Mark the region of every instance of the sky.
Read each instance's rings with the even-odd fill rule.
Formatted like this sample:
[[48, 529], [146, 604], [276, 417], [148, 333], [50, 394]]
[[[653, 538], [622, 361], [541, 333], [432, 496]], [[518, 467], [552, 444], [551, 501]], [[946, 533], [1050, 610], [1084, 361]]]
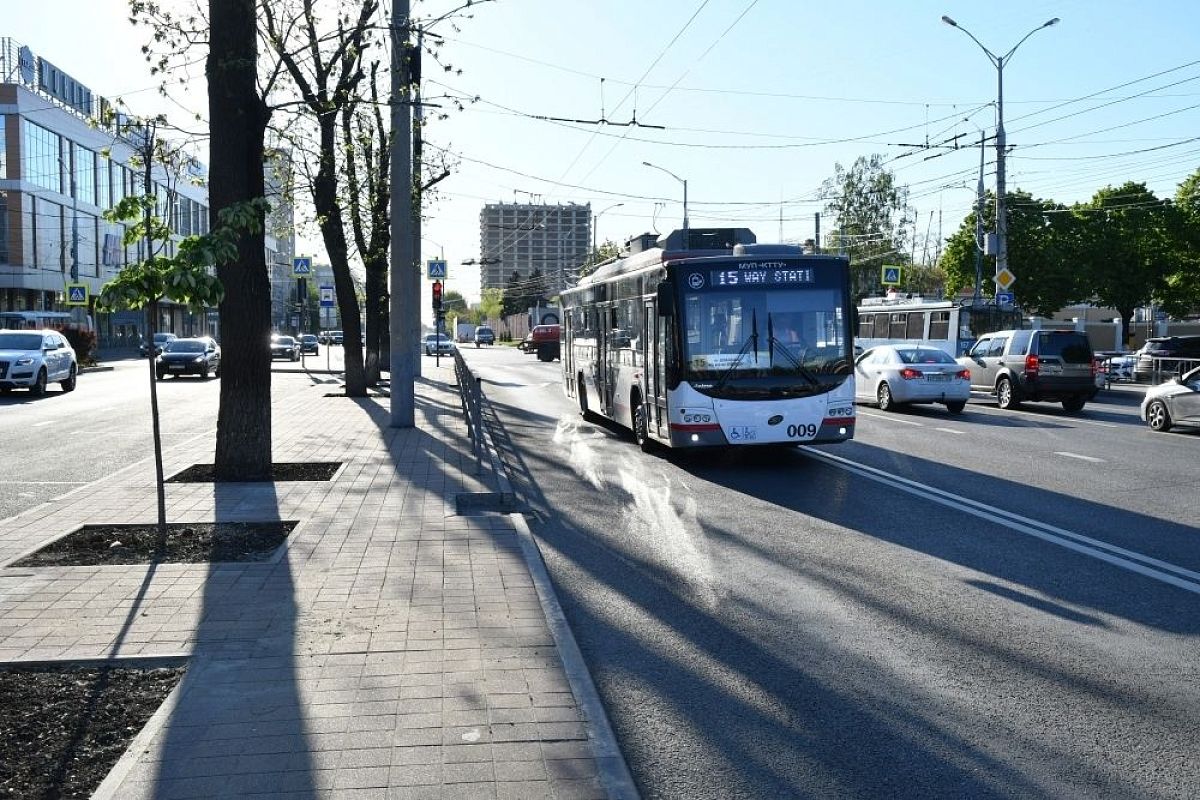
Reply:
[[[909, 192], [915, 212], [914, 260], [929, 262], [971, 209], [978, 179], [980, 133], [995, 134], [998, 70], [965, 31], [1000, 56], [1052, 17], [1061, 22], [1033, 33], [1007, 61], [1003, 72], [1008, 188], [1064, 203], [1085, 201], [1101, 188], [1138, 180], [1164, 198], [1200, 166], [1200, 3], [1170, 0], [1138, 4], [1113, 0], [970, 2], [963, 0], [844, 0], [835, 4], [786, 0], [488, 0], [433, 26], [447, 72], [426, 61], [423, 98], [448, 116], [426, 125], [427, 153], [444, 152], [454, 168], [427, 206], [422, 259], [445, 257], [451, 267], [447, 288], [478, 298], [479, 269], [460, 262], [479, 257], [479, 211], [488, 202], [592, 203], [600, 242], [681, 227], [684, 179], [691, 227], [751, 227], [761, 242], [813, 238], [821, 183], [860, 156], [879, 154]], [[128, 24], [126, 0], [50, 0], [45, 7], [0, 0], [0, 36], [11, 36], [105, 97], [123, 97], [133, 112], [167, 114], [182, 125], [205, 106], [201, 71], [174, 101], [159, 97], [140, 50], [148, 31]], [[461, 3], [413, 0], [413, 16], [434, 20]], [[298, 252], [324, 258], [319, 236], [311, 225], [301, 230]], [[984, 184], [995, 188], [995, 143], [987, 142]], [[535, 117], [607, 121], [608, 125], [553, 121]], [[957, 20], [959, 30], [940, 21], [942, 14]], [[470, 99], [461, 112], [449, 98]], [[834, 223], [823, 213], [822, 233]]]

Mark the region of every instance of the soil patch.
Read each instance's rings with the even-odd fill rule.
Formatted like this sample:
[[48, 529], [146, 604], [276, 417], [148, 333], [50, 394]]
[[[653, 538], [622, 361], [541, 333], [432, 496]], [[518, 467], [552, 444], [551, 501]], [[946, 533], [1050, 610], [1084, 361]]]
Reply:
[[155, 668], [66, 666], [32, 667], [0, 665], [0, 797], [27, 798], [88, 798], [102, 782], [133, 739], [185, 673], [184, 667], [159, 667]]
[[124, 525], [87, 525], [49, 544], [10, 566], [19, 567], [122, 565], [164, 563], [248, 562], [267, 560], [297, 525], [296, 520], [258, 522], [168, 523], [164, 539], [154, 524]]
[[[341, 462], [279, 462], [271, 464], [271, 474], [267, 481], [329, 481], [341, 466]], [[215, 468], [213, 464], [195, 464], [165, 480], [169, 483], [212, 483], [221, 482], [215, 476]]]

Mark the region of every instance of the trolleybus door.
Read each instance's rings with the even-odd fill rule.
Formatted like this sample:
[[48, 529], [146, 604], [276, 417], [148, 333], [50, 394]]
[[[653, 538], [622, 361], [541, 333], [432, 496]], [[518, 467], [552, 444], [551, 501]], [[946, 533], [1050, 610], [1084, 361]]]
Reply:
[[657, 301], [652, 299], [645, 303], [643, 318], [643, 329], [644, 353], [643, 364], [645, 373], [646, 401], [649, 407], [648, 427], [662, 437], [667, 437], [666, 427], [668, 419], [666, 411], [666, 399], [663, 384], [664, 349], [667, 319], [657, 314]]

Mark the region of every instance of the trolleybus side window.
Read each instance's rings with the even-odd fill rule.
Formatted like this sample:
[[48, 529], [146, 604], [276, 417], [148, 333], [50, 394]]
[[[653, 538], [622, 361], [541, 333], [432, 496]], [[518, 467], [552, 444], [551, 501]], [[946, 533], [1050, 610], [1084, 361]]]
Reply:
[[913, 339], [920, 339], [924, 338], [925, 324], [925, 312], [909, 312], [907, 320], [906, 333], [906, 338]]
[[950, 315], [950, 311], [930, 311], [929, 334], [928, 338], [931, 340], [949, 340], [949, 335]]

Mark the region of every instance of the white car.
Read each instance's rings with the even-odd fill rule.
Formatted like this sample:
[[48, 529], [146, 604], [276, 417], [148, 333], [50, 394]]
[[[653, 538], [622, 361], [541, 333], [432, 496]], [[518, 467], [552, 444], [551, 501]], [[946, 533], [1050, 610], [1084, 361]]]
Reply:
[[43, 395], [49, 382], [59, 382], [64, 392], [75, 390], [78, 368], [75, 351], [63, 335], [55, 330], [43, 329], [39, 330], [0, 330], [0, 393], [8, 394], [13, 388], [28, 388], [33, 395]]
[[443, 354], [448, 355], [454, 350], [454, 344], [446, 334], [429, 334], [424, 337], [423, 346], [425, 355], [430, 356], [437, 354]]
[[937, 348], [914, 345], [880, 345], [865, 352], [855, 360], [855, 384], [856, 400], [860, 402], [874, 402], [882, 410], [895, 410], [899, 405], [921, 403], [942, 403], [954, 415], [962, 412], [970, 396], [970, 371], [956, 362], [949, 354]]
[[1140, 415], [1153, 431], [1164, 432], [1175, 426], [1182, 427], [1200, 427], [1200, 366], [1178, 377], [1174, 377], [1159, 385], [1148, 389], [1141, 405]]

